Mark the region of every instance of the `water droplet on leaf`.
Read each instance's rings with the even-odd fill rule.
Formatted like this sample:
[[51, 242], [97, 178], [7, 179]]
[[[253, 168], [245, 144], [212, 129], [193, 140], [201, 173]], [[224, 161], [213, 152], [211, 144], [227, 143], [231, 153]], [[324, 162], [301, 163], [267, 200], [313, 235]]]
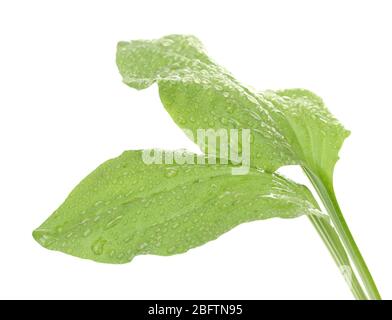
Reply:
[[102, 201], [97, 201], [95, 204], [95, 206], [99, 206], [104, 202]]
[[104, 250], [104, 247], [107, 242], [107, 240], [100, 238], [93, 243], [91, 248], [94, 254], [97, 255], [102, 255]]
[[170, 178], [171, 177], [172, 177], [176, 176], [178, 172], [177, 171], [175, 168], [170, 168], [166, 170], [165, 175], [165, 176]]
[[109, 229], [117, 225], [122, 220], [123, 216], [117, 216], [117, 217], [113, 219], [107, 223], [105, 228], [108, 229]]
[[83, 236], [85, 237], [88, 237], [91, 233], [91, 229], [87, 229], [83, 232]]

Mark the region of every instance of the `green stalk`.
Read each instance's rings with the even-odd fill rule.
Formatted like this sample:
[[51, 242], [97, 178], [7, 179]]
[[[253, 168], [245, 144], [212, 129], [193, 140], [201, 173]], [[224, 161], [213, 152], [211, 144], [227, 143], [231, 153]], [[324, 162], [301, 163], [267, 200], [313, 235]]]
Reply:
[[342, 271], [342, 268], [349, 268], [350, 274], [351, 272], [351, 277], [345, 279], [349, 286], [354, 296], [358, 300], [368, 300], [368, 298], [364, 292], [361, 285], [358, 280], [354, 272], [351, 267], [350, 262], [346, 254], [346, 252], [339, 238], [335, 232], [332, 226], [323, 218], [312, 215], [308, 217], [322, 239], [340, 270]]
[[369, 298], [373, 300], [381, 300], [381, 297], [371, 274], [350, 231], [341, 211], [333, 189], [332, 184], [325, 185], [320, 178], [307, 168], [302, 168], [312, 183], [324, 205], [350, 257], [358, 272], [367, 291]]

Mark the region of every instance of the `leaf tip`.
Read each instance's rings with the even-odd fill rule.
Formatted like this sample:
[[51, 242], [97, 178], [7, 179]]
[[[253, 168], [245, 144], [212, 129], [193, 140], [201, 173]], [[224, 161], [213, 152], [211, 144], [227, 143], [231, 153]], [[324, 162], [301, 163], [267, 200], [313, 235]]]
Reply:
[[55, 239], [52, 232], [50, 231], [51, 230], [38, 228], [39, 229], [35, 229], [32, 233], [32, 237], [42, 246], [46, 248], [47, 248], [52, 244], [54, 243]]

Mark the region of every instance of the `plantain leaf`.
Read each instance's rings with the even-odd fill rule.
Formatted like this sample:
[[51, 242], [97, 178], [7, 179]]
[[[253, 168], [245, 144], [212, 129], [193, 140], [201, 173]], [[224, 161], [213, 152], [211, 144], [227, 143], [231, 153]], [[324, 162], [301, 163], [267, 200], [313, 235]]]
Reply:
[[[157, 81], [162, 103], [177, 124], [184, 129], [192, 129], [195, 138], [198, 128], [220, 128], [251, 129], [251, 166], [271, 172], [284, 165], [299, 164], [310, 170], [327, 183], [331, 183], [333, 170], [338, 157], [338, 152], [344, 140], [350, 134], [328, 111], [320, 98], [308, 91], [301, 89], [294, 89], [275, 92], [271, 91], [258, 92], [239, 83], [232, 75], [209, 58], [199, 40], [193, 36], [172, 35], [156, 40], [140, 40], [118, 43], [117, 64], [125, 84], [137, 89], [143, 89]], [[206, 153], [206, 146], [201, 145], [202, 149]]]
[[[198, 39], [192, 36], [172, 35], [157, 40], [120, 42], [117, 51], [117, 64], [125, 83], [137, 89], [144, 89], [156, 82], [164, 105], [177, 124], [200, 146], [205, 155], [200, 157], [183, 151], [174, 153], [175, 164], [146, 164], [144, 151], [130, 151], [103, 164], [81, 182], [58, 209], [32, 235], [44, 247], [84, 258], [107, 263], [125, 263], [142, 254], [170, 255], [184, 252], [218, 237], [241, 223], [274, 217], [289, 218], [307, 215], [345, 277], [356, 299], [381, 299], [380, 294], [340, 210], [333, 188], [332, 178], [339, 151], [349, 133], [328, 111], [319, 97], [303, 89], [258, 92], [239, 83], [232, 75], [209, 58]], [[214, 144], [214, 154], [204, 138], [199, 142], [199, 128], [226, 132], [251, 131], [251, 136], [241, 141], [238, 150], [246, 143], [247, 157], [245, 167], [237, 168], [238, 160], [227, 164], [228, 156]], [[272, 172], [287, 164], [300, 164], [315, 188], [329, 215], [321, 214], [317, 203], [308, 189]], [[225, 149], [235, 146], [217, 133]], [[351, 258], [366, 290], [364, 291], [350, 263]], [[195, 163], [194, 159], [201, 157], [215, 160], [207, 165], [203, 161]]]
[[[305, 214], [316, 216], [321, 215], [313, 197], [306, 187], [290, 181], [281, 176], [252, 169], [247, 175], [235, 176], [231, 174], [231, 165], [165, 164], [147, 164], [142, 160], [143, 151], [127, 151], [117, 158], [105, 162], [82, 181], [70, 194], [63, 204], [37, 229], [33, 233], [34, 238], [43, 246], [49, 249], [61, 251], [79, 257], [107, 263], [124, 263], [130, 261], [134, 256], [144, 254], [169, 255], [181, 253], [214, 239], [241, 223], [274, 217], [293, 218]], [[175, 156], [195, 157], [194, 155], [178, 151]]]
[[[170, 255], [184, 252], [218, 237], [241, 223], [274, 217], [289, 218], [307, 215], [345, 277], [356, 299], [381, 299], [378, 289], [345, 221], [334, 193], [332, 178], [339, 151], [349, 133], [328, 111], [319, 97], [303, 89], [258, 92], [239, 83], [232, 75], [209, 58], [198, 39], [192, 36], [172, 35], [157, 40], [120, 42], [117, 51], [117, 64], [125, 83], [137, 89], [144, 89], [156, 82], [164, 105], [177, 124], [200, 146], [205, 155], [200, 157], [183, 151], [172, 154], [176, 161], [164, 161], [165, 165], [151, 164], [144, 156], [152, 151], [130, 151], [101, 165], [75, 188], [61, 206], [33, 233], [33, 237], [44, 247], [84, 258], [107, 263], [125, 263], [142, 254]], [[237, 144], [218, 134], [222, 147], [213, 144], [214, 153], [204, 138], [199, 142], [199, 129], [211, 129], [216, 132], [251, 132], [251, 136], [240, 141], [239, 152], [245, 142], [247, 157], [244, 167], [234, 166], [239, 163], [223, 152]], [[328, 213], [323, 215], [309, 190], [274, 173], [280, 166], [299, 163], [315, 188]], [[361, 285], [351, 265], [350, 258], [362, 280]]]

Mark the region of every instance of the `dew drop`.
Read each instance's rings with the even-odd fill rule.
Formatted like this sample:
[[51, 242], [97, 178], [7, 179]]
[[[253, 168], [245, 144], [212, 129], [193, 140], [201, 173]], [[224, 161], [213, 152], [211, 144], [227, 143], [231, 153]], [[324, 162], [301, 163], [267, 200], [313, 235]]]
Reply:
[[141, 249], [141, 250], [147, 247], [147, 243], [142, 243], [139, 245], [139, 249]]
[[101, 238], [97, 240], [92, 244], [92, 245], [91, 249], [95, 255], [102, 255], [104, 250], [104, 247], [107, 242], [107, 240]]
[[98, 201], [93, 205], [98, 206], [99, 206], [104, 202], [102, 201]]
[[226, 125], [227, 123], [227, 119], [225, 118], [221, 118], [220, 120], [223, 125]]
[[111, 250], [109, 254], [111, 258], [112, 257], [113, 258], [115, 256], [116, 252], [115, 250]]
[[217, 190], [218, 188], [219, 187], [215, 184], [211, 184], [211, 189], [213, 190]]
[[130, 235], [132, 236], [128, 236], [125, 240], [124, 238], [124, 243], [128, 244], [129, 243], [134, 239], [134, 235]]
[[48, 246], [53, 243], [55, 239], [54, 238], [51, 234], [51, 232], [46, 230], [38, 230], [34, 231], [34, 236], [40, 244], [44, 246]]
[[105, 229], [109, 229], [117, 225], [122, 220], [123, 216], [117, 216], [117, 217], [113, 219], [106, 224]]
[[88, 237], [91, 233], [92, 232], [91, 229], [87, 229], [83, 232], [83, 236], [86, 237]]
[[79, 223], [82, 225], [87, 224], [85, 223], [89, 222], [90, 219], [86, 218], [84, 219]]
[[186, 120], [183, 118], [181, 116], [178, 120], [178, 123], [182, 125], [186, 124]]
[[175, 168], [170, 168], [166, 170], [165, 175], [165, 176], [169, 178], [172, 177], [176, 176], [178, 172], [177, 171]]
[[226, 110], [228, 110], [226, 111], [231, 114], [235, 111], [234, 110], [231, 106], [228, 106]]

